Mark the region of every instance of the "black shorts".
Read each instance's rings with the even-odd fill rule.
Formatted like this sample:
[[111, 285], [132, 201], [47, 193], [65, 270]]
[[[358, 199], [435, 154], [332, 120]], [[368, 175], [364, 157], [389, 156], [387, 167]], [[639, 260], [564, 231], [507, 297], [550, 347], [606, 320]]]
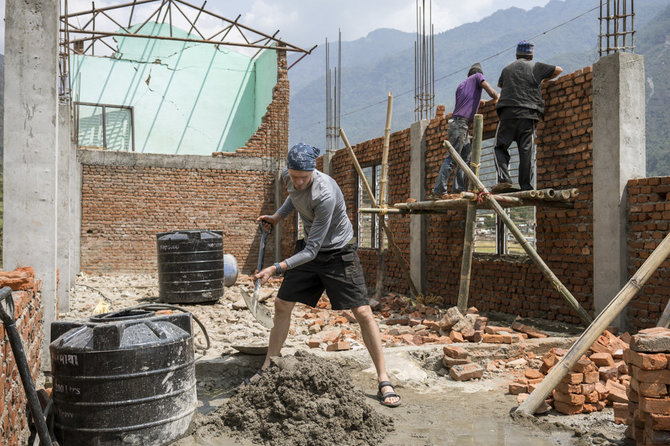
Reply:
[[[325, 289], [333, 309], [338, 310], [349, 309], [369, 304], [366, 285], [359, 259], [354, 245], [348, 245], [343, 248], [331, 251], [320, 251], [314, 259], [286, 272], [284, 279], [277, 295], [280, 299], [291, 302], [298, 302], [315, 307]], [[304, 241], [299, 239], [296, 243], [296, 253], [304, 249]]]

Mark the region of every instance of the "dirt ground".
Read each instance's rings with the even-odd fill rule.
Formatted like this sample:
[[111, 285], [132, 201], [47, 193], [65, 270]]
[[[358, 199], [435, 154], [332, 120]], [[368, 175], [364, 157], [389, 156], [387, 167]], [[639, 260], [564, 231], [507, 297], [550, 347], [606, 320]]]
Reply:
[[[267, 343], [268, 330], [257, 323], [246, 309], [239, 290], [241, 286], [251, 290], [251, 282], [243, 276], [235, 286], [226, 289], [224, 297], [218, 303], [203, 305], [180, 305], [193, 314], [206, 327], [211, 343], [209, 350], [199, 355], [196, 365], [199, 404], [198, 411], [186, 436], [176, 442], [175, 446], [276, 444], [320, 444], [442, 445], [624, 445], [624, 426], [614, 425], [611, 407], [597, 413], [566, 416], [554, 412], [529, 419], [513, 419], [509, 413], [518, 405], [515, 396], [507, 394], [507, 387], [519, 369], [505, 363], [522, 355], [524, 351], [532, 351], [539, 355], [556, 346], [568, 348], [574, 341], [575, 328], [537, 323], [544, 329], [563, 333], [546, 339], [529, 340], [521, 345], [486, 346], [468, 343], [459, 344], [468, 350], [472, 358], [487, 368], [483, 379], [466, 382], [451, 381], [441, 363], [441, 345], [398, 346], [387, 339], [384, 347], [387, 366], [403, 402], [399, 408], [382, 407], [376, 400], [376, 375], [360, 337], [357, 324], [349, 324], [351, 349], [343, 352], [326, 352], [325, 347], [309, 349], [307, 342], [313, 335], [309, 329], [310, 320], [303, 317], [310, 309], [296, 306], [290, 333], [281, 360], [292, 361], [307, 351], [324, 362], [318, 366], [328, 370], [342, 371], [347, 377], [337, 379], [337, 385], [327, 384], [342, 393], [351, 392], [345, 399], [378, 418], [376, 424], [350, 426], [349, 430], [366, 432], [357, 442], [317, 436], [300, 443], [285, 437], [290, 431], [297, 435], [301, 430], [283, 431], [281, 440], [269, 440], [255, 431], [236, 430], [231, 428], [237, 422], [260, 417], [246, 426], [257, 426], [267, 415], [258, 404], [242, 400], [236, 390], [241, 380], [252, 375], [262, 362], [263, 356], [240, 353], [234, 346], [247, 346], [251, 352]], [[89, 317], [95, 310], [112, 311], [140, 304], [157, 302], [158, 291], [156, 275], [128, 275], [98, 276], [81, 273], [71, 296], [70, 312], [60, 315], [60, 319], [81, 319]], [[326, 411], [322, 418], [310, 419], [301, 414], [302, 421], [313, 423], [309, 430], [317, 432], [320, 424], [332, 427], [333, 414]], [[262, 289], [261, 295], [267, 298], [266, 305], [271, 306], [278, 282]], [[264, 383], [261, 394], [269, 398], [278, 385], [275, 380]], [[206, 341], [194, 324], [197, 345]], [[380, 327], [383, 334], [393, 329], [382, 323]], [[284, 422], [295, 422], [290, 415]], [[286, 401], [271, 401], [275, 406]], [[390, 419], [389, 424], [378, 420]]]

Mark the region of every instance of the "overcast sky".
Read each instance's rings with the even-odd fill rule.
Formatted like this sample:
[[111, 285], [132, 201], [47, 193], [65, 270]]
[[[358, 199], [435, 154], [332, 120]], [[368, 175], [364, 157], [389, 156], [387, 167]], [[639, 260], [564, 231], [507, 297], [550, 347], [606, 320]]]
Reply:
[[[342, 30], [342, 40], [351, 41], [365, 36], [370, 32], [379, 28], [392, 28], [413, 33], [416, 29], [415, 15], [416, 0], [340, 0], [336, 2], [331, 0], [248, 0], [244, 1], [208, 0], [206, 9], [234, 20], [241, 13], [240, 23], [244, 24], [269, 34], [279, 29], [279, 36], [289, 43], [305, 48], [309, 48], [316, 44], [322, 44], [325, 38], [336, 39], [338, 27]], [[461, 24], [480, 20], [497, 10], [515, 6], [527, 9], [537, 6], [544, 6], [549, 0], [433, 0], [432, 20], [436, 33], [442, 32]], [[90, 0], [69, 0], [69, 12], [77, 12], [92, 8]], [[0, 36], [0, 52], [4, 53], [4, 30], [5, 0], [0, 0], [3, 20]], [[96, 0], [95, 4], [98, 8], [115, 4], [124, 3], [128, 0]], [[216, 30], [219, 24], [208, 23], [202, 25]], [[188, 0], [189, 3], [201, 5], [203, 0]], [[425, 0], [428, 8], [430, 0]], [[156, 9], [158, 3], [150, 8]]]

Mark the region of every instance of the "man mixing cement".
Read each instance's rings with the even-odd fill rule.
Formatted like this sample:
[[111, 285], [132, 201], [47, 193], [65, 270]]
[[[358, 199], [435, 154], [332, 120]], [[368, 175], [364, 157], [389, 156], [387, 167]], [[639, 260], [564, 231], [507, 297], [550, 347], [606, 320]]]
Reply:
[[355, 245], [350, 243], [354, 235], [351, 223], [347, 215], [343, 194], [334, 179], [314, 168], [319, 149], [300, 143], [290, 149], [287, 156], [287, 167], [281, 174], [288, 191], [288, 198], [275, 214], [259, 216], [258, 220], [274, 225], [296, 209], [304, 224], [306, 238], [297, 241], [294, 255], [258, 272], [254, 277], [264, 283], [274, 274], [284, 274], [284, 279], [275, 300], [274, 326], [271, 330], [267, 355], [261, 369], [242, 385], [248, 385], [269, 366], [271, 357], [278, 356], [289, 331], [291, 314], [296, 302], [315, 307], [325, 289], [334, 310], [350, 309], [360, 326], [364, 343], [376, 368], [378, 379], [378, 399], [384, 406], [395, 407], [400, 404], [400, 397], [395, 391], [386, 371], [379, 330], [368, 301], [365, 281]]
[[534, 137], [537, 122], [544, 111], [544, 102], [542, 98], [541, 84], [543, 80], [555, 78], [563, 72], [561, 67], [533, 61], [533, 44], [527, 41], [522, 41], [517, 44], [516, 55], [517, 60], [504, 68], [498, 82], [501, 92], [496, 108], [500, 120], [497, 128], [495, 140], [495, 161], [498, 179], [498, 184], [492, 188], [491, 192], [503, 192], [511, 188], [512, 182], [508, 172], [510, 157], [508, 149], [512, 142], [516, 141], [519, 153], [519, 184], [522, 190], [533, 190], [532, 179], [532, 159], [535, 148]]

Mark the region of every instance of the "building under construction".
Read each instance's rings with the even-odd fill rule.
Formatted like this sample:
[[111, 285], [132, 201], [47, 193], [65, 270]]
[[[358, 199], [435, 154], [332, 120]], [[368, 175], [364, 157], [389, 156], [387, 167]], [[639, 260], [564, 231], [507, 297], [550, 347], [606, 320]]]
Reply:
[[[156, 235], [178, 230], [218, 231], [224, 250], [235, 258], [243, 275], [256, 270], [260, 241], [256, 217], [274, 212], [287, 196], [280, 177], [289, 143], [289, 92], [287, 51], [305, 56], [312, 52], [250, 27], [181, 0], [142, 0], [84, 11], [70, 11], [57, 0], [7, 1], [5, 87], [3, 272], [0, 283], [12, 287], [17, 324], [33, 381], [55, 364], [61, 374], [78, 359], [66, 355], [50, 360], [49, 343], [75, 327], [83, 332], [90, 326], [56, 322], [71, 310], [78, 275], [154, 275], [159, 268]], [[480, 108], [481, 124], [474, 134], [482, 154], [476, 168], [482, 187], [441, 202], [425, 200], [444, 157], [449, 114], [439, 104], [433, 112], [432, 37], [417, 47], [417, 120], [398, 131], [379, 129], [381, 137], [349, 145], [339, 121], [340, 100], [329, 96], [328, 131], [330, 151], [317, 161], [317, 168], [333, 177], [342, 190], [355, 232], [367, 287], [378, 301], [377, 316], [383, 326], [386, 345], [431, 345], [441, 351], [445, 343], [477, 344], [477, 348], [526, 341], [531, 330], [517, 321], [516, 332], [486, 328], [488, 313], [548, 321], [552, 326], [593, 327], [597, 332], [581, 350], [560, 351], [535, 382], [522, 384], [535, 411], [538, 385], [559, 360], [568, 362], [569, 380], [586, 349], [600, 342], [607, 357], [582, 366], [582, 378], [600, 367], [617, 367], [608, 391], [594, 394], [596, 382], [576, 381], [570, 385], [593, 385], [590, 402], [561, 391], [552, 398], [567, 411], [585, 411], [585, 405], [614, 407], [614, 417], [630, 409], [631, 417], [619, 417], [641, 441], [664, 438], [666, 412], [651, 410], [652, 404], [667, 404], [666, 392], [653, 396], [639, 391], [649, 359], [639, 355], [664, 353], [662, 346], [652, 351], [643, 329], [664, 324], [663, 312], [670, 297], [670, 265], [655, 253], [668, 233], [670, 177], [645, 178], [645, 85], [643, 57], [627, 51], [634, 47], [633, 1], [608, 1], [601, 12], [601, 60], [542, 86], [546, 112], [537, 127], [534, 194], [489, 195], [488, 188], [494, 184], [493, 145], [498, 118], [492, 100]], [[26, 398], [8, 342], [4, 338], [0, 382], [8, 396], [0, 407], [0, 429], [7, 445], [20, 445], [27, 425]], [[297, 217], [286, 221], [267, 238], [265, 265], [290, 257], [301, 226]], [[176, 315], [162, 316], [153, 306], [149, 332], [170, 323], [162, 339], [192, 325]], [[632, 276], [644, 285], [601, 327], [599, 316], [611, 309]], [[445, 326], [448, 309], [461, 306], [460, 323], [471, 306], [472, 332]], [[184, 380], [188, 418], [182, 417], [182, 434], [195, 410], [195, 377]], [[325, 350], [347, 350], [344, 330], [339, 336], [315, 343]], [[458, 380], [459, 353], [445, 348], [442, 362]], [[623, 349], [615, 337], [601, 338], [606, 327], [630, 332]], [[228, 315], [231, 304], [191, 310]], [[656, 262], [652, 276], [635, 277], [649, 259]], [[200, 24], [206, 17], [221, 25], [209, 35]], [[607, 395], [626, 395], [626, 407], [614, 405]], [[89, 342], [103, 346], [117, 335], [108, 333]], [[331, 325], [351, 323], [343, 316]], [[651, 334], [667, 341], [666, 331]], [[656, 421], [645, 424], [640, 412]], [[492, 202], [505, 208], [503, 217]], [[621, 373], [624, 361], [631, 373]], [[191, 367], [196, 359], [183, 357]]]

